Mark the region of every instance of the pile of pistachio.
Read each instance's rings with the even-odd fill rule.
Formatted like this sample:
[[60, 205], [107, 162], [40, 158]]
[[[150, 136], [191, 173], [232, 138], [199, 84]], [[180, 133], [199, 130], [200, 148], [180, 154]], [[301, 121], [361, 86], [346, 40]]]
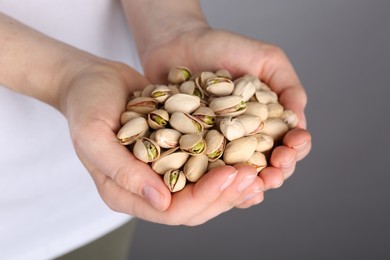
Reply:
[[155, 172], [163, 176], [165, 182], [172, 193], [184, 188], [187, 182], [196, 182], [206, 173], [215, 167], [222, 165], [233, 165], [237, 163], [246, 163], [254, 166], [259, 172], [266, 167], [269, 154], [289, 129], [297, 126], [297, 117], [295, 113], [286, 109], [279, 103], [277, 94], [255, 76], [247, 75], [234, 79], [227, 70], [219, 70], [215, 72], [207, 71], [193, 74], [186, 67], [175, 67], [169, 72], [167, 85], [153, 84], [148, 85], [141, 91], [134, 92], [127, 103], [127, 108], [120, 118], [122, 127], [116, 135], [121, 143], [129, 148], [136, 158], [150, 165]]

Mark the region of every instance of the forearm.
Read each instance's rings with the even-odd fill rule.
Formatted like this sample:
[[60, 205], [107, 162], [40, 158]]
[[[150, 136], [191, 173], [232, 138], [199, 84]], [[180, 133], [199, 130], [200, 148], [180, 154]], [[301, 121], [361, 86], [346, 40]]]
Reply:
[[[65, 82], [65, 75], [61, 73], [66, 68], [72, 67], [76, 68], [75, 64], [69, 65], [72, 58], [72, 63], [85, 62], [92, 57], [88, 54], [63, 43], [50, 38], [39, 32], [17, 21], [12, 18], [0, 13], [0, 84], [20, 93], [31, 96], [58, 108], [58, 94], [60, 86]], [[77, 60], [73, 59], [77, 55]]]
[[138, 51], [141, 61], [147, 51], [159, 45], [170, 41], [183, 32], [199, 28], [203, 28], [208, 26], [202, 11], [200, 4], [198, 0], [187, 0], [183, 1], [179, 0], [121, 0], [129, 22], [130, 27], [134, 36]]

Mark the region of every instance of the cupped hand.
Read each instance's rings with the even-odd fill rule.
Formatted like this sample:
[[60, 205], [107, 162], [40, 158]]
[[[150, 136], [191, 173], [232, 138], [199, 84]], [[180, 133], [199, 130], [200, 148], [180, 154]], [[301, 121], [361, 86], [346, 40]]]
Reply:
[[[182, 32], [168, 41], [160, 44], [155, 44], [140, 55], [146, 77], [154, 82], [165, 82], [167, 74], [170, 68], [180, 65], [188, 67], [191, 71], [215, 71], [222, 68], [230, 71], [234, 77], [246, 74], [256, 75], [264, 82], [268, 84], [279, 96], [279, 101], [283, 106], [296, 112], [299, 120], [298, 127], [289, 131], [284, 138], [283, 145], [277, 147], [272, 153], [269, 166], [262, 171], [259, 177], [262, 181], [265, 189], [277, 188], [293, 173], [297, 162], [302, 159], [311, 151], [311, 135], [306, 129], [306, 120], [304, 111], [307, 101], [307, 96], [291, 63], [283, 51], [278, 47], [273, 45], [225, 31], [211, 29], [207, 26]], [[258, 202], [259, 197], [254, 196], [253, 201], [249, 200], [236, 207], [248, 207]]]
[[[216, 168], [203, 177], [198, 183], [186, 185], [185, 189], [172, 195], [159, 175], [152, 170], [150, 166], [136, 159], [127, 148], [118, 141], [116, 134], [120, 127], [119, 118], [126, 106], [127, 98], [131, 92], [141, 89], [148, 84], [145, 78], [125, 65], [106, 61], [99, 61], [75, 71], [60, 91], [60, 109], [67, 118], [73, 143], [78, 156], [91, 175], [104, 202], [113, 210], [131, 215], [148, 221], [172, 225], [197, 225], [203, 223], [227, 210], [250, 199], [260, 202], [262, 198], [263, 184], [261, 179], [255, 178], [257, 174], [252, 168], [244, 170], [249, 166], [225, 167]], [[256, 198], [253, 197], [252, 193], [257, 194]]]

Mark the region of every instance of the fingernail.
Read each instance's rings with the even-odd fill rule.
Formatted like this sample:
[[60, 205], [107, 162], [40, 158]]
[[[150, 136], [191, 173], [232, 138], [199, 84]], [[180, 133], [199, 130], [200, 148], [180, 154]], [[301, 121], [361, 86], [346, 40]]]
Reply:
[[263, 192], [262, 188], [261, 190], [256, 190], [252, 192], [245, 195], [244, 198], [245, 201], [250, 200], [254, 198], [258, 195], [259, 195], [259, 193]]
[[257, 177], [257, 175], [249, 175], [248, 177], [247, 175], [239, 185], [238, 187], [238, 191], [240, 192], [244, 190], [250, 186], [254, 181]]
[[304, 149], [307, 143], [307, 141], [304, 142], [304, 143], [294, 146], [292, 146], [295, 150], [300, 151]]
[[295, 158], [291, 158], [290, 160], [286, 162], [282, 162], [280, 163], [283, 169], [284, 168], [289, 168], [293, 165], [294, 159]]
[[157, 190], [150, 186], [146, 185], [145, 185], [142, 190], [142, 194], [145, 200], [150, 203], [153, 207], [160, 210], [162, 208], [163, 204], [163, 198], [162, 196]]
[[237, 175], [238, 171], [233, 172], [235, 173], [230, 174], [222, 185], [220, 189], [222, 191], [229, 187], [233, 182], [235, 178]]

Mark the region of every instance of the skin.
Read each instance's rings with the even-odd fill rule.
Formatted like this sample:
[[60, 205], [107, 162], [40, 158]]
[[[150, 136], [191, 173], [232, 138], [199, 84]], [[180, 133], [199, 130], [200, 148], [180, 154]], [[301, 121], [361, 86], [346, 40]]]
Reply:
[[[145, 71], [146, 78], [124, 64], [98, 57], [50, 38], [0, 13], [0, 84], [20, 93], [31, 96], [51, 105], [63, 113], [68, 121], [71, 136], [77, 155], [91, 175], [101, 197], [110, 208], [148, 221], [170, 225], [199, 225], [233, 208], [247, 208], [262, 202], [266, 190], [280, 187], [293, 172], [297, 161], [305, 157], [310, 152], [311, 140], [306, 127], [304, 112], [306, 96], [297, 76], [285, 54], [275, 46], [224, 31], [211, 29], [206, 23], [198, 1], [158, 0], [123, 0], [124, 11], [129, 17], [129, 24], [135, 37], [139, 55]], [[126, 101], [131, 92], [141, 89], [150, 82], [164, 82], [170, 67], [184, 65], [194, 71], [215, 70], [222, 68], [228, 69], [234, 76], [250, 73], [258, 76], [280, 95], [280, 102], [286, 107], [296, 112], [299, 117], [299, 128], [289, 131], [283, 141], [283, 145], [273, 151], [270, 165], [258, 175], [253, 167], [246, 165], [222, 166], [213, 169], [196, 183], [187, 185], [181, 192], [171, 194], [161, 178], [146, 164], [137, 160], [116, 138], [116, 133], [120, 127], [119, 118], [125, 107]]]

